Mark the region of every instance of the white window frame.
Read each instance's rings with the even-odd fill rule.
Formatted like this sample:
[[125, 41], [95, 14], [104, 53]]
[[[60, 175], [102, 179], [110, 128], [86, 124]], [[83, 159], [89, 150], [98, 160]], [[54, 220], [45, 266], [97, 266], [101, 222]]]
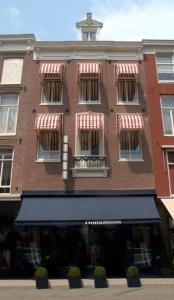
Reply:
[[[4, 133], [1, 133], [0, 131], [0, 136], [12, 136], [16, 135], [17, 124], [18, 118], [19, 101], [19, 95], [15, 94], [1, 94], [0, 97], [0, 108], [3, 107], [7, 107], [8, 111], [7, 116], [6, 129]], [[8, 122], [9, 112], [10, 108], [12, 108], [13, 107], [17, 107], [16, 114], [16, 118], [15, 131], [11, 133], [9, 133], [7, 132]], [[17, 98], [17, 104], [15, 104], [9, 105], [11, 104], [5, 105], [6, 104], [1, 105], [1, 98], [5, 96], [9, 96], [7, 95], [13, 96]]]
[[[40, 134], [42, 134], [43, 132], [42, 131], [40, 131], [37, 138], [37, 158], [36, 162], [60, 162], [61, 160], [61, 154], [60, 156], [61, 150], [61, 135], [59, 131], [56, 131], [56, 132], [58, 135], [59, 143], [59, 147], [58, 151], [47, 151], [43, 151], [43, 153], [45, 152], [45, 155], [48, 155], [48, 158], [46, 158], [40, 157], [40, 142], [39, 138]], [[57, 153], [57, 158], [51, 158], [51, 155], [50, 154], [54, 152]], [[44, 131], [44, 132], [45, 133], [49, 133], [51, 131]], [[53, 132], [52, 130], [51, 132]]]
[[[3, 65], [1, 77], [1, 84], [4, 85], [21, 85], [22, 80], [23, 66], [23, 59], [21, 58], [5, 58], [3, 62]], [[7, 75], [9, 72], [7, 67], [6, 64], [9, 61], [19, 61], [21, 62], [21, 66], [19, 67], [22, 68], [17, 70], [21, 73], [19, 74], [18, 75], [18, 81], [14, 82], [10, 82]]]
[[[97, 32], [95, 31], [82, 31], [82, 40], [85, 41], [96, 41], [97, 39]], [[93, 33], [94, 35], [95, 33], [95, 39], [93, 39], [91, 38]], [[86, 34], [86, 36], [84, 39], [84, 34]]]
[[[137, 130], [138, 134], [139, 132], [140, 150], [140, 157], [137, 158], [133, 157], [132, 159], [131, 155], [131, 151], [129, 148], [129, 158], [122, 158], [121, 155], [121, 141], [120, 139], [122, 131], [120, 132], [119, 137], [119, 161], [122, 162], [126, 161], [139, 162], [144, 161], [143, 159], [142, 144], [142, 135], [140, 130]], [[137, 131], [135, 130], [126, 130], [126, 132], [131, 133]], [[130, 145], [130, 136], [129, 138], [129, 147]]]
[[2, 179], [3, 167], [2, 167], [4, 160], [3, 158], [2, 160], [0, 159], [2, 163], [0, 171], [0, 188], [9, 188], [9, 193], [3, 192], [5, 193], [0, 193], [1, 196], [1, 194], [5, 194], [9, 195], [11, 192], [11, 188], [12, 176], [13, 166], [14, 154], [14, 150], [10, 147], [4, 147], [6, 146], [2, 147], [1, 146], [0, 150], [4, 150], [5, 153], [5, 150], [12, 150], [12, 158], [10, 159], [5, 159], [5, 161], [11, 161], [11, 166], [10, 181], [10, 185], [8, 186], [3, 186], [1, 185]]
[[[173, 66], [173, 71], [172, 73], [174, 77], [174, 54], [170, 52], [169, 53], [167, 52], [157, 52], [155, 56], [156, 63], [156, 67], [158, 82], [165, 83], [173, 83], [174, 81], [174, 79], [165, 79], [167, 80], [163, 79], [159, 79], [159, 73], [163, 73], [162, 72], [158, 72], [158, 65], [161, 66], [166, 66], [164, 65], [168, 66], [166, 65], [171, 66]], [[171, 56], [172, 60], [172, 63], [159, 62], [158, 63], [157, 58], [158, 54], [159, 56], [166, 55]]]
[[[173, 111], [174, 113], [174, 107], [172, 108], [171, 107], [165, 108], [167, 107], [163, 108], [162, 105], [162, 97], [165, 96], [165, 97], [169, 96], [173, 96], [173, 102], [174, 100], [174, 95], [163, 95], [160, 97], [161, 111], [162, 120], [163, 128], [163, 132], [164, 136], [174, 136], [174, 118], [172, 114], [172, 109]], [[163, 114], [163, 110], [168, 110], [170, 111], [170, 115], [172, 128], [171, 127], [172, 131], [172, 134], [166, 134], [165, 132], [164, 119]]]
[[[54, 102], [46, 101], [46, 98], [44, 94], [44, 81], [49, 80], [51, 79], [45, 79], [47, 78], [43, 79], [41, 93], [41, 101], [40, 105], [49, 106], [55, 106], [62, 105], [63, 103], [63, 83], [60, 79], [61, 83], [61, 100], [59, 101]], [[51, 80], [54, 81], [54, 79]]]
[[[80, 140], [79, 136], [80, 137], [79, 133], [80, 129], [78, 129], [78, 115], [79, 115], [77, 112], [76, 117], [76, 126], [75, 143], [75, 156], [89, 156], [89, 157], [93, 155], [90, 154], [84, 155], [80, 153]], [[99, 132], [99, 157], [101, 154], [101, 156], [105, 155], [104, 142], [104, 116], [102, 113], [102, 117], [103, 129], [100, 129]], [[89, 131], [91, 131], [90, 129]], [[81, 116], [81, 113], [80, 114]]]
[[128, 81], [132, 79], [133, 78], [119, 78], [119, 76], [116, 82], [117, 98], [117, 105], [123, 105], [128, 106], [128, 105], [130, 106], [139, 105], [139, 103], [138, 88], [136, 78], [134, 78], [136, 86], [136, 88], [135, 97], [133, 101], [122, 101], [118, 99], [120, 99], [119, 97], [118, 88], [119, 80], [123, 80]]
[[[92, 105], [101, 104], [101, 82], [100, 78], [89, 78], [88, 80], [96, 79], [98, 82], [98, 99], [96, 100], [90, 100], [92, 99], [86, 100], [82, 100], [81, 97], [81, 86], [80, 88], [81, 81], [81, 77], [79, 80], [79, 104], [81, 105], [85, 105], [83, 104], [88, 105], [88, 104]], [[83, 82], [83, 79], [82, 80]]]

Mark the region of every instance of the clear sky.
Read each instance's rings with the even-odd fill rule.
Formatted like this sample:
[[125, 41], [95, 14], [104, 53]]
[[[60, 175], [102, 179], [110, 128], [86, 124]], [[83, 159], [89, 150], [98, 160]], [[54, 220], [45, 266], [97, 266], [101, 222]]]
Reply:
[[77, 40], [77, 31], [75, 27], [75, 23], [85, 18], [87, 12], [93, 12], [93, 18], [104, 23], [100, 38], [102, 40], [129, 40], [156, 39], [174, 39], [174, 0], [0, 0], [1, 11], [0, 12], [0, 34], [25, 33], [34, 33], [37, 40]]

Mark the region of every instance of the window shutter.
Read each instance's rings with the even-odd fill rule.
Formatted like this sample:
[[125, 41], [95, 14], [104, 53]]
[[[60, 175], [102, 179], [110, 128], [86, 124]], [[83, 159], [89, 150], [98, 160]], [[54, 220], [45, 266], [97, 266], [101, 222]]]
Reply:
[[23, 59], [5, 59], [3, 64], [3, 68], [1, 80], [1, 84], [20, 84], [21, 82], [22, 71], [23, 65]]

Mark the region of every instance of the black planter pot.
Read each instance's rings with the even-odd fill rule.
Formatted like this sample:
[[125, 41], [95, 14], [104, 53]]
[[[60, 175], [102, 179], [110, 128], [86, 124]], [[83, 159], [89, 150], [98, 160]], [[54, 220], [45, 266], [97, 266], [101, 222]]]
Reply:
[[49, 287], [48, 278], [46, 277], [42, 278], [37, 278], [36, 281], [36, 288], [39, 289], [48, 289]]
[[107, 288], [108, 286], [108, 282], [106, 277], [95, 277], [94, 280], [94, 284], [95, 288]]
[[68, 278], [69, 287], [70, 289], [77, 288], [82, 288], [82, 284], [81, 277], [72, 277]]
[[141, 282], [139, 277], [127, 277], [127, 283], [128, 287], [141, 287]]

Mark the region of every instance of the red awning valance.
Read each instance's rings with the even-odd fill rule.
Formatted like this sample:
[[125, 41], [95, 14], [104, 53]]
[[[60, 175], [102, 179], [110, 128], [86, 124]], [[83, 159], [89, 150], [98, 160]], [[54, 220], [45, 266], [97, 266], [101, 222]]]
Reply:
[[61, 130], [62, 124], [62, 115], [60, 114], [39, 114], [36, 116], [35, 125], [35, 129], [36, 131], [45, 130], [53, 130], [58, 131], [56, 130]]
[[117, 76], [120, 75], [134, 75], [138, 74], [138, 64], [136, 63], [119, 63], [115, 65], [116, 70], [116, 74]]
[[144, 128], [144, 124], [143, 120], [142, 115], [137, 113], [133, 114], [125, 113], [127, 114], [118, 114], [117, 117], [117, 125], [118, 131], [125, 130], [139, 130]]
[[93, 74], [100, 73], [100, 64], [98, 63], [82, 63], [78, 64], [78, 69], [80, 74]]
[[62, 64], [58, 63], [41, 63], [39, 70], [39, 74], [41, 75], [48, 74], [56, 74], [60, 75], [62, 71]]
[[78, 114], [77, 118], [78, 124], [78, 129], [83, 130], [96, 130], [103, 129], [103, 115], [101, 114]]

